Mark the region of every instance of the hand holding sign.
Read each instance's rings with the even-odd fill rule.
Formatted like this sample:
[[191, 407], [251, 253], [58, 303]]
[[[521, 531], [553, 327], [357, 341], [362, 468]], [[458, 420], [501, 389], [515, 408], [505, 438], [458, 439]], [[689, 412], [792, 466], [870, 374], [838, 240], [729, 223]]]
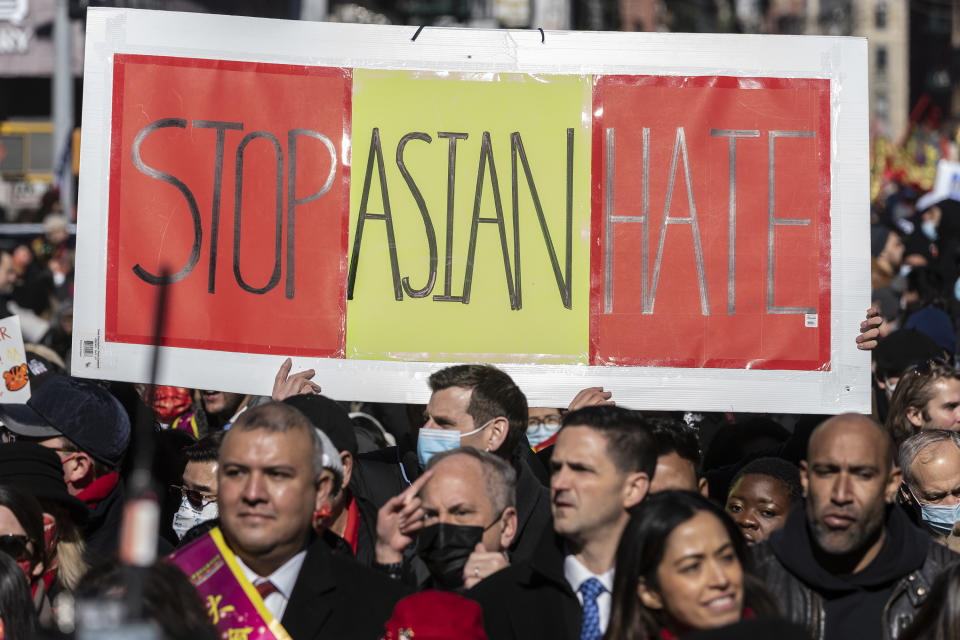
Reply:
[[568, 407], [567, 411], [573, 411], [590, 406], [615, 405], [615, 401], [611, 400], [612, 393], [604, 390], [602, 387], [589, 387], [578, 392]]
[[860, 325], [860, 334], [856, 338], [857, 348], [861, 350], [872, 350], [876, 348], [880, 335], [880, 327], [883, 322], [883, 319], [878, 310], [873, 307], [867, 310], [866, 318]]
[[316, 374], [313, 369], [306, 370], [293, 375], [289, 376], [292, 366], [292, 360], [288, 357], [282, 364], [276, 376], [271, 397], [275, 401], [282, 401], [287, 398], [295, 395], [320, 393], [321, 389], [320, 385], [309, 380]]

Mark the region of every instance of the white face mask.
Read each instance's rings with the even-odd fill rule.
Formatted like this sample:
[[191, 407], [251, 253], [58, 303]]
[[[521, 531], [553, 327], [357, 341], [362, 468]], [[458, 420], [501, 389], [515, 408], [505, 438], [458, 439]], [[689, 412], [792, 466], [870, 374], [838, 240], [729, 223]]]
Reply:
[[211, 502], [207, 504], [200, 510], [195, 509], [190, 503], [186, 497], [183, 497], [180, 506], [173, 519], [172, 527], [178, 538], [182, 539], [188, 530], [198, 524], [214, 519], [218, 517], [218, 506], [216, 502]]
[[893, 382], [885, 381], [884, 385], [887, 393], [888, 398], [892, 398], [892, 396], [895, 391], [898, 382]]

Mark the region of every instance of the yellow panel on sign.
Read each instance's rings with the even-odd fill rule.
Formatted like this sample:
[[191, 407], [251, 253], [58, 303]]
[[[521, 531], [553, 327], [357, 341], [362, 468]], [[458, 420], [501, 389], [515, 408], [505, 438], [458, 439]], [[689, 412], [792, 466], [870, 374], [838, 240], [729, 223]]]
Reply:
[[459, 361], [586, 363], [588, 348], [590, 202], [590, 76], [549, 76], [358, 70], [354, 74], [346, 358]]

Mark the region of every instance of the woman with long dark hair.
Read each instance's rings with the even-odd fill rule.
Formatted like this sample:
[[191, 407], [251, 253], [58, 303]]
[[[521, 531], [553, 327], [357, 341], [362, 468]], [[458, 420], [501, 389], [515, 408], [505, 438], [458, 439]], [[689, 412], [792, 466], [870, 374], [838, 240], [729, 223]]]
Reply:
[[744, 540], [734, 524], [720, 508], [699, 494], [685, 491], [666, 491], [648, 497], [632, 511], [630, 520], [622, 536], [617, 553], [610, 622], [605, 638], [609, 640], [646, 640], [681, 637], [692, 631], [719, 627], [734, 623], [745, 617], [776, 614], [776, 604], [757, 579], [748, 573], [748, 557]]
[[4, 640], [27, 640], [33, 637], [36, 627], [36, 614], [33, 608], [29, 586], [24, 577], [23, 572], [14, 559], [5, 553], [0, 553], [0, 623], [2, 627], [0, 635]]

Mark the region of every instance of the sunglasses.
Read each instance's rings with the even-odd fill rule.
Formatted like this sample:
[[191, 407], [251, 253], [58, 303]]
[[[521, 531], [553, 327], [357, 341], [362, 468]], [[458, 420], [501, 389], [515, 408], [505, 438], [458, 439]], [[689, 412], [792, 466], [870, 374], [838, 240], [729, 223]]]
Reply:
[[200, 510], [211, 503], [216, 502], [217, 495], [204, 494], [200, 492], [183, 486], [175, 485], [171, 485], [172, 489], [179, 491], [181, 497], [186, 498], [189, 504], [195, 509]]
[[916, 375], [921, 376], [928, 376], [933, 373], [937, 366], [947, 366], [946, 361], [941, 358], [935, 357], [936, 358], [931, 358], [917, 364], [915, 370]]
[[0, 535], [0, 552], [7, 554], [15, 560], [19, 562], [27, 561], [31, 559], [32, 554], [28, 546], [33, 541], [26, 535], [7, 534], [5, 535]]

